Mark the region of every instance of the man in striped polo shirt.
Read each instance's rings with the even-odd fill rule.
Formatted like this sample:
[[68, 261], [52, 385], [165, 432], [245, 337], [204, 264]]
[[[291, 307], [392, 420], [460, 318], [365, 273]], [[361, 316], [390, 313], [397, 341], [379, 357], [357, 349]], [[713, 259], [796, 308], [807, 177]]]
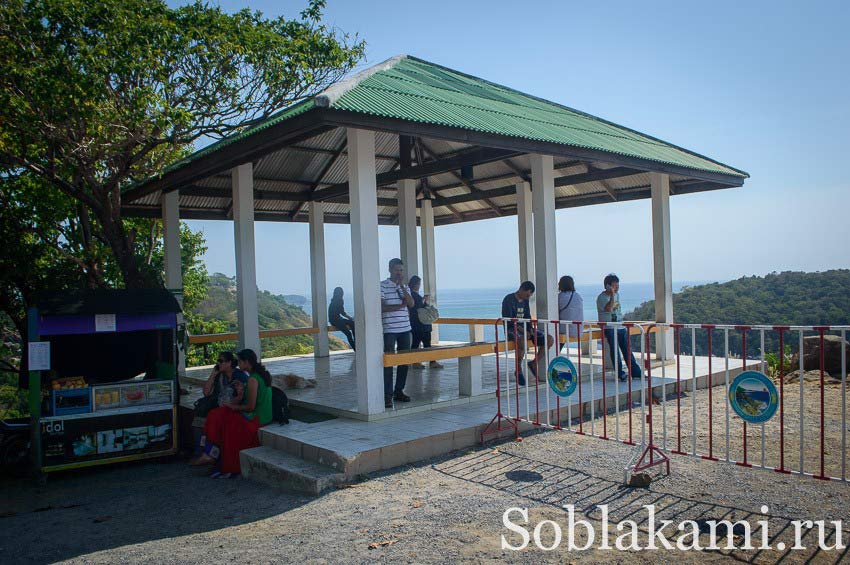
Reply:
[[[389, 278], [382, 281], [380, 286], [381, 294], [382, 316], [384, 343], [384, 353], [392, 353], [410, 349], [412, 337], [408, 308], [413, 306], [414, 302], [409, 289], [404, 283], [404, 266], [402, 260], [394, 257], [389, 263]], [[391, 408], [394, 400], [401, 402], [409, 402], [411, 398], [404, 393], [408, 369], [408, 365], [399, 365], [397, 369], [395, 387], [393, 387], [393, 367], [384, 367], [384, 385], [385, 407]]]

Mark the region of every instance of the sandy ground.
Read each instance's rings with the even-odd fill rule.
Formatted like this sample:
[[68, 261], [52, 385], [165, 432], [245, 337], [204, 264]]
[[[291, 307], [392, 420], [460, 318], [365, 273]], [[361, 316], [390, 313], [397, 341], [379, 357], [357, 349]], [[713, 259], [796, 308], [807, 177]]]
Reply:
[[[89, 563], [157, 562], [302, 562], [307, 563], [500, 561], [513, 562], [659, 562], [663, 560], [831, 563], [850, 558], [845, 551], [817, 551], [817, 534], [805, 529], [804, 550], [620, 551], [598, 549], [601, 532], [599, 504], [608, 504], [611, 523], [628, 518], [638, 522], [645, 547], [646, 515], [642, 505], [655, 504], [659, 520], [746, 519], [756, 529], [758, 520], [769, 520], [771, 546], [794, 543], [792, 519], [850, 521], [850, 484], [822, 481], [674, 455], [670, 477], [658, 477], [647, 490], [622, 486], [623, 468], [635, 449], [625, 444], [551, 430], [526, 436], [523, 441], [490, 445], [384, 473], [316, 499], [293, 495], [244, 480], [210, 480], [178, 460], [98, 468], [55, 476], [42, 488], [25, 481], [0, 482], [0, 563], [84, 562]], [[528, 508], [531, 528], [542, 519], [555, 520], [566, 531], [565, 505], [574, 504], [579, 518], [589, 520], [598, 533], [593, 549], [568, 552], [565, 537], [560, 548], [547, 553], [533, 547], [517, 552], [501, 549], [501, 535], [511, 544], [520, 543], [521, 537], [502, 526], [502, 515], [510, 507]], [[553, 543], [552, 528], [543, 528], [542, 542]], [[697, 391], [698, 403], [707, 404], [707, 391]], [[850, 543], [850, 525], [843, 526], [844, 543]], [[666, 537], [675, 543], [675, 531], [668, 527]], [[770, 507], [766, 517], [759, 512], [762, 505]], [[391, 542], [372, 550], [369, 544]]]
[[[675, 394], [668, 395], [664, 402], [657, 400], [653, 407], [653, 441], [666, 449], [731, 461], [788, 470], [816, 475], [821, 475], [821, 386], [819, 381], [805, 381], [803, 388], [803, 411], [800, 410], [800, 385], [798, 381], [784, 384], [782, 414], [778, 409], [774, 417], [764, 424], [750, 424], [746, 426], [746, 459], [744, 449], [744, 423], [729, 407], [723, 386], [717, 386], [694, 393], [683, 383], [678, 401]], [[846, 444], [850, 443], [850, 418], [842, 419], [842, 410], [850, 410], [850, 406], [842, 406], [850, 400], [850, 392], [837, 383], [826, 380], [823, 390], [823, 473], [829, 477], [850, 477]], [[605, 422], [608, 438], [629, 438], [629, 414], [622, 411], [619, 415], [609, 415]], [[634, 395], [635, 406], [632, 413], [632, 438], [637, 443], [648, 430], [643, 430], [638, 395]], [[593, 432], [599, 436], [606, 432], [601, 419], [593, 423]], [[729, 433], [726, 432], [727, 412], [729, 416]], [[800, 413], [804, 414], [802, 437]], [[773, 378], [778, 390], [780, 386], [779, 379]], [[589, 424], [585, 423], [585, 432], [590, 431]]]

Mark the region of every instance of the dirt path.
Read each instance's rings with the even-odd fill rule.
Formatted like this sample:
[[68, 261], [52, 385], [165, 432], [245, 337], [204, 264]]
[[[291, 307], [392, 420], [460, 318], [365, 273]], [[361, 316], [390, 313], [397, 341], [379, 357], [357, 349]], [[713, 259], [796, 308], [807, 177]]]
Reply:
[[[719, 561], [732, 559], [759, 562], [804, 562], [834, 563], [847, 552], [816, 552], [817, 535], [806, 530], [805, 551], [620, 551], [594, 549], [568, 553], [565, 538], [561, 548], [547, 553], [533, 547], [517, 552], [500, 549], [501, 535], [514, 545], [522, 539], [502, 526], [502, 515], [508, 507], [528, 508], [531, 528], [542, 518], [554, 520], [566, 529], [566, 513], [561, 506], [570, 504], [599, 531], [599, 504], [608, 504], [612, 523], [630, 517], [646, 528], [644, 505], [655, 504], [659, 520], [746, 519], [756, 528], [762, 505], [768, 505], [772, 547], [781, 541], [793, 546], [792, 519], [850, 520], [850, 486], [674, 455], [672, 476], [655, 481], [648, 490], [622, 487], [622, 468], [634, 449], [620, 443], [560, 432], [545, 432], [514, 442], [458, 453], [413, 467], [403, 467], [315, 499], [292, 495], [243, 480], [217, 481], [204, 478], [180, 461], [107, 467], [53, 477], [45, 487], [37, 488], [26, 482], [0, 483], [0, 563], [84, 562], [89, 563], [141, 562], [156, 563], [241, 561], [245, 563], [298, 562], [305, 563], [503, 561], [563, 562], [585, 559], [595, 562]], [[543, 543], [553, 542], [552, 530], [544, 528]], [[844, 542], [850, 541], [850, 526], [845, 525]], [[390, 542], [371, 550], [369, 544]]]

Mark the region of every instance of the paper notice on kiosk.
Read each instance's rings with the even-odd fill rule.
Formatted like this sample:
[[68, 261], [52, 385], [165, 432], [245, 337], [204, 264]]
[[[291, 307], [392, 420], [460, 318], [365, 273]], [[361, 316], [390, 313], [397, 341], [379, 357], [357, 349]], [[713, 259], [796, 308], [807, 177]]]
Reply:
[[50, 342], [46, 341], [39, 342], [29, 342], [28, 347], [28, 370], [33, 371], [50, 370]]
[[95, 332], [116, 332], [116, 316], [113, 314], [99, 314], [95, 316]]

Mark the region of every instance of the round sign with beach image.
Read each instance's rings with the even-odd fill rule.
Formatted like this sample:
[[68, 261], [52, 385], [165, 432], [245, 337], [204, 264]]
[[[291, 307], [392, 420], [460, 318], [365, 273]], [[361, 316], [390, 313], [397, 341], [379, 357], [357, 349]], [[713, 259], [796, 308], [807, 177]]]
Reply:
[[755, 371], [745, 371], [738, 375], [732, 382], [729, 389], [729, 402], [735, 413], [748, 423], [763, 423], [775, 415], [778, 405], [778, 392], [775, 385], [765, 374]]
[[577, 388], [578, 382], [577, 372], [575, 366], [568, 358], [559, 356], [550, 361], [547, 373], [547, 380], [550, 387], [554, 393], [561, 397], [567, 397], [573, 394]]

